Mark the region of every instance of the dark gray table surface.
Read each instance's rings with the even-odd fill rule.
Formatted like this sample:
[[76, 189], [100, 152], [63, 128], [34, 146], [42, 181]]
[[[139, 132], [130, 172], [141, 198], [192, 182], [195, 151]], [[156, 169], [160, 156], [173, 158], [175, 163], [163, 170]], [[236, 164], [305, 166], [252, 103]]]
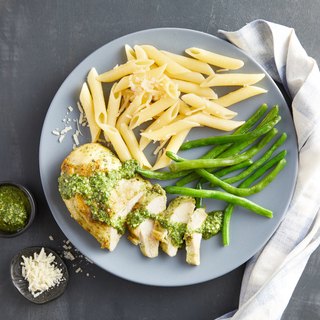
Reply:
[[[170, 288], [146, 286], [130, 282], [117, 277], [88, 262], [72, 248], [77, 260], [66, 262], [70, 272], [70, 281], [66, 292], [59, 299], [44, 305], [35, 305], [25, 300], [13, 286], [10, 280], [9, 269], [10, 261], [17, 252], [26, 246], [47, 246], [59, 253], [63, 252], [66, 238], [56, 223], [47, 205], [40, 181], [38, 158], [41, 128], [50, 103], [59, 87], [71, 71], [94, 50], [114, 39], [132, 32], [157, 27], [177, 27], [193, 29], [217, 35], [218, 29], [233, 31], [258, 18], [264, 19], [292, 27], [309, 55], [320, 62], [319, 42], [320, 38], [319, 1], [273, 0], [258, 1], [250, 0], [161, 0], [157, 1], [93, 0], [89, 1], [77, 0], [0, 0], [0, 180], [12, 180], [22, 183], [30, 189], [36, 198], [38, 211], [33, 225], [23, 236], [11, 239], [0, 238], [1, 257], [0, 262], [0, 319], [193, 319], [212, 319], [237, 308], [244, 265], [218, 279], [191, 286]], [[318, 270], [320, 254], [320, 248], [311, 257], [282, 319], [320, 319], [320, 278]], [[83, 272], [75, 273], [80, 266]], [[48, 239], [51, 234], [55, 240]]]

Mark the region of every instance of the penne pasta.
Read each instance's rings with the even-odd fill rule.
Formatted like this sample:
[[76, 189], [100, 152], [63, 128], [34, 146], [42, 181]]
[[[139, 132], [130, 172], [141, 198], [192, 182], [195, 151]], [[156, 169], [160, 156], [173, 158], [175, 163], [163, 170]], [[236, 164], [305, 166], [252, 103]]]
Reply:
[[137, 59], [136, 58], [136, 55], [134, 50], [128, 45], [126, 43], [125, 47], [125, 51], [126, 55], [128, 61], [133, 60]]
[[148, 55], [146, 53], [141, 47], [142, 46], [136, 45], [135, 44], [134, 49], [133, 47], [136, 57], [137, 60], [144, 60], [148, 59]]
[[240, 86], [251, 85], [256, 83], [263, 79], [265, 76], [265, 74], [238, 74], [234, 73], [232, 74], [215, 74], [205, 79], [205, 81], [200, 84], [200, 87], [204, 87], [225, 86]]
[[245, 86], [235, 91], [225, 95], [213, 101], [216, 103], [224, 107], [227, 107], [238, 102], [260, 94], [265, 93], [268, 91], [264, 89], [259, 87], [253, 86]]
[[95, 120], [98, 126], [101, 127], [101, 124], [106, 124], [107, 122], [107, 117], [105, 101], [102, 87], [101, 82], [99, 82], [96, 78], [98, 74], [95, 68], [92, 68], [89, 73], [87, 77], [88, 84], [92, 95], [94, 111], [95, 113]]
[[205, 79], [205, 77], [200, 73], [191, 71], [191, 72], [180, 74], [173, 74], [166, 72], [165, 73], [169, 78], [174, 79], [186, 81], [198, 84], [200, 85]]
[[182, 66], [188, 69], [197, 73], [201, 73], [207, 75], [215, 74], [214, 73], [213, 69], [206, 63], [201, 61], [180, 55], [172, 53], [167, 51], [161, 50], [161, 52], [168, 56], [168, 57]]
[[190, 113], [192, 109], [182, 100], [179, 100], [179, 113], [186, 116], [186, 115]]
[[145, 132], [141, 133], [141, 136], [143, 136], [149, 139], [156, 141], [164, 140], [181, 132], [185, 130], [190, 129], [193, 127], [201, 126], [198, 122], [191, 120], [191, 117], [180, 120], [179, 120], [175, 122], [161, 128], [157, 130], [149, 132]]
[[166, 94], [170, 97], [176, 99], [178, 99], [180, 95], [180, 92], [178, 91], [178, 87], [169, 77], [165, 76], [160, 80], [160, 84]]
[[195, 114], [185, 118], [185, 119], [190, 121], [194, 121], [200, 124], [201, 125], [205, 126], [224, 131], [231, 131], [239, 127], [244, 124], [245, 121], [237, 121], [225, 119], [217, 118], [217, 117], [200, 112]]
[[164, 96], [162, 98], [146, 108], [132, 118], [130, 125], [131, 129], [133, 129], [148, 120], [151, 119], [158, 114], [173, 105], [178, 100], [173, 98]]
[[148, 57], [156, 62], [156, 64], [160, 66], [167, 63], [166, 70], [172, 74], [180, 74], [185, 73], [191, 71], [189, 69], [185, 68], [171, 59], [167, 56], [154, 47], [150, 45], [144, 45], [140, 47], [147, 53]]
[[152, 168], [153, 171], [166, 167], [170, 164], [172, 160], [166, 156], [166, 152], [169, 151], [176, 153], [177, 153], [180, 148], [180, 147], [189, 133], [191, 129], [192, 128], [189, 128], [171, 137], [171, 138], [168, 144], [163, 153], [158, 159], [155, 164]]
[[118, 130], [114, 127], [104, 124], [106, 125], [102, 125], [102, 129], [104, 133], [108, 138], [111, 142], [119, 158], [122, 162], [132, 159], [132, 157], [127, 146], [124, 141]]
[[174, 79], [172, 79], [173, 83], [176, 83], [174, 84], [178, 85], [178, 90], [184, 93], [194, 93], [200, 96], [211, 99], [216, 99], [217, 97], [216, 93], [210, 88], [204, 88], [200, 87], [200, 85], [193, 83], [185, 81]]
[[145, 104], [149, 104], [151, 97], [150, 93], [145, 93], [143, 92], [139, 95], [137, 95], [127, 108], [120, 116], [118, 119], [116, 126], [119, 131], [120, 131], [121, 125], [122, 123], [129, 124], [135, 112], [141, 105]]
[[140, 149], [137, 140], [133, 131], [124, 123], [122, 123], [120, 128], [120, 132], [132, 156], [135, 159], [140, 163], [141, 167], [144, 167], [149, 169], [152, 167], [142, 151]]
[[117, 80], [125, 76], [138, 70], [146, 68], [151, 66], [154, 62], [155, 61], [151, 60], [147, 59], [148, 60], [131, 60], [126, 63], [115, 68], [111, 70], [97, 76], [97, 80], [101, 82], [112, 82]]
[[[232, 104], [267, 91], [251, 85], [261, 80], [266, 75], [262, 74], [244, 74], [226, 73], [230, 69], [237, 69], [243, 65], [243, 61], [224, 56], [198, 48], [190, 48], [185, 51], [189, 57], [157, 49], [151, 45], [136, 45], [132, 48], [128, 45], [124, 46], [127, 62], [99, 75], [93, 67], [88, 74], [87, 83], [83, 84], [80, 94], [80, 101], [87, 116], [92, 142], [97, 141], [102, 130], [106, 141], [110, 141], [119, 157], [123, 161], [135, 158], [142, 167], [157, 170], [167, 166], [172, 162], [166, 155], [166, 151], [177, 152], [190, 131], [194, 127], [204, 126], [224, 131], [232, 131], [240, 126], [245, 122], [232, 120], [238, 113], [226, 108]], [[158, 155], [156, 162], [152, 168], [143, 151], [152, 140], [160, 142], [153, 152]], [[219, 98], [213, 89], [216, 86], [244, 86]], [[114, 82], [109, 94], [108, 101], [104, 100], [102, 82]], [[140, 129], [140, 140], [132, 130], [151, 119], [151, 123], [144, 131]], [[212, 69], [212, 65], [220, 67], [221, 70]], [[220, 71], [224, 70], [224, 73], [214, 73]]]
[[107, 124], [115, 127], [118, 114], [119, 113], [121, 98], [122, 97], [121, 92], [116, 92], [115, 94], [114, 90], [117, 84], [115, 82], [110, 91], [108, 103], [107, 108]]
[[[227, 109], [214, 102], [208, 100], [200, 97], [195, 94], [191, 93], [192, 94], [186, 94], [181, 98], [184, 102], [193, 107], [197, 109], [201, 108], [201, 110], [208, 112], [212, 115], [213, 115], [219, 118], [226, 119], [230, 119], [234, 118], [237, 114], [237, 113]], [[186, 114], [187, 116], [190, 114]]]
[[[179, 110], [179, 103], [177, 102], [169, 108], [156, 120], [143, 132], [149, 132], [154, 131], [160, 128], [169, 124], [175, 119], [178, 114]], [[141, 136], [139, 143], [140, 150], [144, 150], [147, 145], [151, 142], [151, 139], [149, 139], [143, 136]]]
[[244, 64], [243, 60], [237, 59], [236, 59], [222, 55], [217, 54], [209, 51], [198, 48], [190, 48], [184, 51], [186, 52], [186, 53], [195, 58], [199, 60], [207, 63], [213, 65], [223, 68], [230, 69], [237, 69], [241, 68]]
[[93, 101], [88, 87], [86, 82], [84, 82], [80, 92], [79, 100], [83, 108], [89, 124], [89, 126], [91, 137], [91, 142], [96, 142], [98, 139], [100, 135], [101, 129], [97, 124], [95, 120]]

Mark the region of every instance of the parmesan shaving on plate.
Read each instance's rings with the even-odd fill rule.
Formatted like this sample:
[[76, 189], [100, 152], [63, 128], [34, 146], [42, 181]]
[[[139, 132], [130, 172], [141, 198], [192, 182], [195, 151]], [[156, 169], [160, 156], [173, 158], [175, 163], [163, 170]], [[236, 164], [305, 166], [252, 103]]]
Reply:
[[44, 292], [53, 287], [59, 284], [63, 279], [63, 275], [61, 270], [54, 265], [55, 256], [51, 253], [47, 256], [43, 247], [38, 255], [35, 251], [33, 258], [32, 256], [28, 257], [22, 256], [24, 262], [21, 262], [22, 268], [22, 274], [26, 281], [27, 280], [29, 284], [28, 289], [34, 297], [37, 297]]

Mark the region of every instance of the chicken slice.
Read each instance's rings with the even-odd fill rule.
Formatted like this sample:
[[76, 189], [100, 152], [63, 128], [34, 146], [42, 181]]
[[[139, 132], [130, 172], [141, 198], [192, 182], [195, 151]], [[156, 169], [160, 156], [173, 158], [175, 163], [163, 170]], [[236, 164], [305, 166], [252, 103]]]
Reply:
[[197, 208], [191, 216], [189, 221], [187, 225], [187, 231], [185, 234], [184, 238], [186, 242], [186, 250], [187, 254], [186, 256], [186, 260], [189, 264], [196, 265], [200, 265], [200, 245], [202, 237], [202, 232], [196, 232], [197, 229], [200, 229], [203, 223], [206, 219], [207, 215], [203, 208]]
[[160, 215], [159, 219], [156, 223], [155, 228], [153, 232], [153, 236], [160, 241], [160, 245], [164, 252], [165, 252], [172, 257], [176, 255], [179, 248], [182, 245], [185, 228], [189, 220], [191, 215], [194, 211], [195, 205], [195, 199], [192, 197], [183, 196], [179, 196], [170, 202], [167, 209]]
[[[148, 217], [135, 228], [133, 230], [128, 224], [128, 229], [130, 233], [128, 239], [132, 241], [135, 245], [139, 245], [142, 253], [149, 258], [153, 258], [158, 256], [159, 241], [153, 235], [153, 231], [155, 227], [155, 222], [153, 218]], [[166, 201], [167, 201], [165, 192], [160, 185], [155, 185], [152, 189], [148, 191], [140, 201], [138, 205], [135, 209], [139, 212], [143, 212], [144, 209], [149, 214], [157, 215], [166, 209]]]

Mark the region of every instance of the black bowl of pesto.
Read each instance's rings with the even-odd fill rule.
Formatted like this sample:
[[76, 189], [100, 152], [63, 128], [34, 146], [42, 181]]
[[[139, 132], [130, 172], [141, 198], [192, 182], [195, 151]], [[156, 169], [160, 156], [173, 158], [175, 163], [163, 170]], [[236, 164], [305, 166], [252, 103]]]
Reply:
[[15, 237], [25, 232], [31, 225], [35, 217], [36, 207], [34, 198], [29, 190], [23, 186], [17, 183], [9, 181], [2, 181], [0, 184], [0, 237], [4, 237], [9, 238]]

